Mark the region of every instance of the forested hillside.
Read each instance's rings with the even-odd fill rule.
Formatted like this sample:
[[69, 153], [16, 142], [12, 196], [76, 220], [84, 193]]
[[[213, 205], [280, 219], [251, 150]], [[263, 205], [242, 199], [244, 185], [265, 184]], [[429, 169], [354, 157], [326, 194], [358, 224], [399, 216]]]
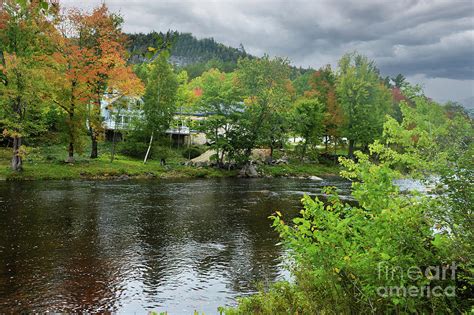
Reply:
[[212, 38], [198, 39], [189, 33], [181, 33], [177, 32], [161, 33], [154, 32], [146, 34], [141, 33], [129, 35], [129, 49], [132, 54], [132, 63], [139, 63], [146, 59], [145, 55], [148, 51], [148, 47], [161, 47], [167, 44], [171, 46], [171, 55], [170, 59], [172, 63], [187, 70], [191, 77], [196, 77], [209, 68], [214, 67], [226, 72], [233, 71], [237, 64], [237, 60], [242, 57], [253, 57], [247, 54], [242, 46], [238, 49], [218, 43]]
[[[212, 68], [216, 68], [224, 72], [231, 72], [236, 69], [238, 59], [244, 57], [255, 58], [250, 54], [248, 54], [242, 44], [237, 48], [227, 46], [221, 43], [216, 42], [213, 38], [208, 38], [198, 39], [190, 33], [182, 33], [175, 31], [165, 33], [159, 32], [153, 32], [146, 34], [141, 33], [128, 35], [129, 41], [128, 48], [131, 53], [131, 63], [140, 63], [147, 59], [146, 53], [149, 53], [149, 47], [160, 48], [169, 45], [171, 54], [170, 61], [178, 67], [186, 71], [191, 79], [201, 75], [204, 72]], [[292, 77], [294, 78], [307, 71], [307, 69], [292, 67]]]

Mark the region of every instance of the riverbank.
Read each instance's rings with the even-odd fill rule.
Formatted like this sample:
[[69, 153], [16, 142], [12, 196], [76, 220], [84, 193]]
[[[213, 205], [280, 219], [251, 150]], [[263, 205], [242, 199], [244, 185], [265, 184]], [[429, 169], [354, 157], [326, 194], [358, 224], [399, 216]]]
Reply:
[[[77, 179], [134, 179], [173, 178], [210, 178], [235, 177], [239, 176], [239, 170], [227, 170], [208, 167], [185, 166], [181, 160], [170, 160], [168, 165], [163, 166], [157, 161], [151, 160], [145, 164], [140, 160], [119, 156], [111, 163], [108, 156], [104, 155], [98, 159], [78, 158], [76, 163], [66, 163], [61, 160], [40, 154], [31, 155], [24, 161], [24, 170], [20, 172], [13, 172], [9, 167], [9, 157], [10, 151], [3, 149], [0, 153], [0, 180], [54, 180]], [[257, 170], [260, 177], [303, 177], [337, 175], [339, 171], [339, 166], [331, 166], [319, 164], [293, 162], [288, 164], [278, 165], [258, 165]]]

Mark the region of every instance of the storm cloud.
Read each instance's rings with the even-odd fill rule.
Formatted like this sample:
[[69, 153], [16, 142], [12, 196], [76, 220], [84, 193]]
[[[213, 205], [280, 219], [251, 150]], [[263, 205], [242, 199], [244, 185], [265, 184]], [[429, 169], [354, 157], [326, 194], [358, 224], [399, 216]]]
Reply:
[[[356, 50], [375, 60], [383, 75], [404, 74], [418, 83], [425, 83], [428, 93], [432, 84], [439, 85], [438, 81], [449, 82], [445, 93], [436, 97], [443, 99], [460, 99], [474, 96], [474, 1], [410, 0], [390, 1], [360, 0], [356, 1], [336, 0], [329, 1], [271, 0], [222, 0], [218, 1], [188, 0], [181, 1], [109, 0], [105, 1], [113, 11], [120, 11], [125, 18], [125, 32], [141, 32], [175, 30], [192, 33], [199, 38], [212, 37], [225, 44], [236, 47], [242, 43], [247, 51], [256, 55], [268, 54], [288, 57], [294, 65], [317, 68], [328, 63], [334, 65], [344, 53]], [[62, 1], [68, 6], [92, 7], [100, 1], [69, 1]], [[448, 85], [458, 84], [462, 87], [451, 93]]]

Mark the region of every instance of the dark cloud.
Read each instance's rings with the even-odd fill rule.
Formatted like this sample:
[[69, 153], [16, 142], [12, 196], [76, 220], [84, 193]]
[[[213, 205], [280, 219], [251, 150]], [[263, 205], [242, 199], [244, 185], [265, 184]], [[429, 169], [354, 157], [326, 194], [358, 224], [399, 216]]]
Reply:
[[[467, 80], [472, 82], [463, 93], [468, 96], [474, 95], [474, 5], [474, 1], [424, 0], [379, 1], [375, 0], [324, 0], [320, 1], [284, 0], [160, 0], [109, 0], [105, 1], [113, 11], [120, 10], [126, 19], [125, 30], [131, 32], [165, 31], [169, 29], [192, 33], [199, 37], [213, 37], [219, 41], [232, 46], [243, 44], [248, 52], [259, 55], [267, 52], [271, 55], [288, 56], [294, 65], [318, 67], [328, 63], [335, 65], [343, 53], [356, 50], [374, 59], [384, 74], [391, 75], [402, 73], [408, 76], [430, 80], [436, 79]], [[85, 7], [95, 5], [100, 0], [82, 1], [64, 1], [68, 6], [75, 5]]]

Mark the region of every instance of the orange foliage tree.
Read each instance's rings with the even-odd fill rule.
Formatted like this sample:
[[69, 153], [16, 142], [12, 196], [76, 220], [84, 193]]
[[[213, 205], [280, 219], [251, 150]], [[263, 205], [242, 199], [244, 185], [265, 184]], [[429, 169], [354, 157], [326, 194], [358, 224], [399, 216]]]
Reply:
[[53, 56], [56, 62], [56, 67], [50, 71], [56, 72], [50, 76], [54, 79], [55, 91], [53, 101], [64, 113], [65, 125], [66, 125], [68, 142], [68, 155], [67, 162], [74, 162], [74, 154], [76, 150], [82, 151], [83, 144], [81, 135], [84, 134], [86, 123], [86, 116], [88, 105], [91, 101], [93, 96], [87, 83], [93, 78], [94, 73], [92, 60], [94, 59], [94, 53], [91, 48], [86, 47], [81, 43], [80, 36], [80, 14], [74, 9], [61, 16], [61, 22], [58, 26], [59, 31], [55, 37], [56, 51]]
[[106, 94], [115, 97], [141, 95], [144, 90], [143, 84], [136, 76], [127, 62], [126, 37], [120, 28], [123, 22], [122, 16], [110, 12], [104, 3], [90, 13], [73, 10], [69, 14], [78, 35], [75, 39], [78, 46], [89, 53], [84, 54], [86, 71], [83, 75], [90, 94], [90, 101], [88, 105], [87, 118], [92, 147], [90, 158], [98, 158], [97, 142], [103, 131], [102, 119], [100, 112], [102, 101]]
[[326, 143], [326, 151], [328, 151], [328, 144], [329, 138], [333, 139], [335, 151], [336, 147], [337, 141], [341, 134], [341, 127], [344, 121], [344, 114], [337, 100], [336, 93], [336, 78], [329, 64], [326, 66], [321, 68], [313, 74], [309, 81], [312, 88], [310, 91], [305, 92], [305, 96], [310, 98], [315, 97], [325, 106], [325, 113], [323, 122], [326, 138], [325, 145]]
[[83, 136], [87, 128], [92, 141], [92, 147], [91, 158], [97, 157], [97, 140], [103, 131], [100, 110], [105, 93], [114, 98], [119, 98], [123, 96], [139, 95], [143, 93], [143, 85], [126, 62], [126, 55], [124, 46], [125, 38], [120, 29], [122, 21], [120, 17], [109, 12], [106, 6], [102, 5], [90, 13], [81, 11], [77, 9], [71, 9], [61, 14], [61, 23], [56, 27], [59, 31], [55, 37], [56, 51], [54, 55], [57, 66], [51, 71], [56, 71], [55, 82], [54, 86], [56, 87], [54, 102], [64, 113], [65, 124], [67, 128], [68, 146], [68, 162], [74, 162], [74, 154], [76, 150], [81, 151], [83, 146]]

